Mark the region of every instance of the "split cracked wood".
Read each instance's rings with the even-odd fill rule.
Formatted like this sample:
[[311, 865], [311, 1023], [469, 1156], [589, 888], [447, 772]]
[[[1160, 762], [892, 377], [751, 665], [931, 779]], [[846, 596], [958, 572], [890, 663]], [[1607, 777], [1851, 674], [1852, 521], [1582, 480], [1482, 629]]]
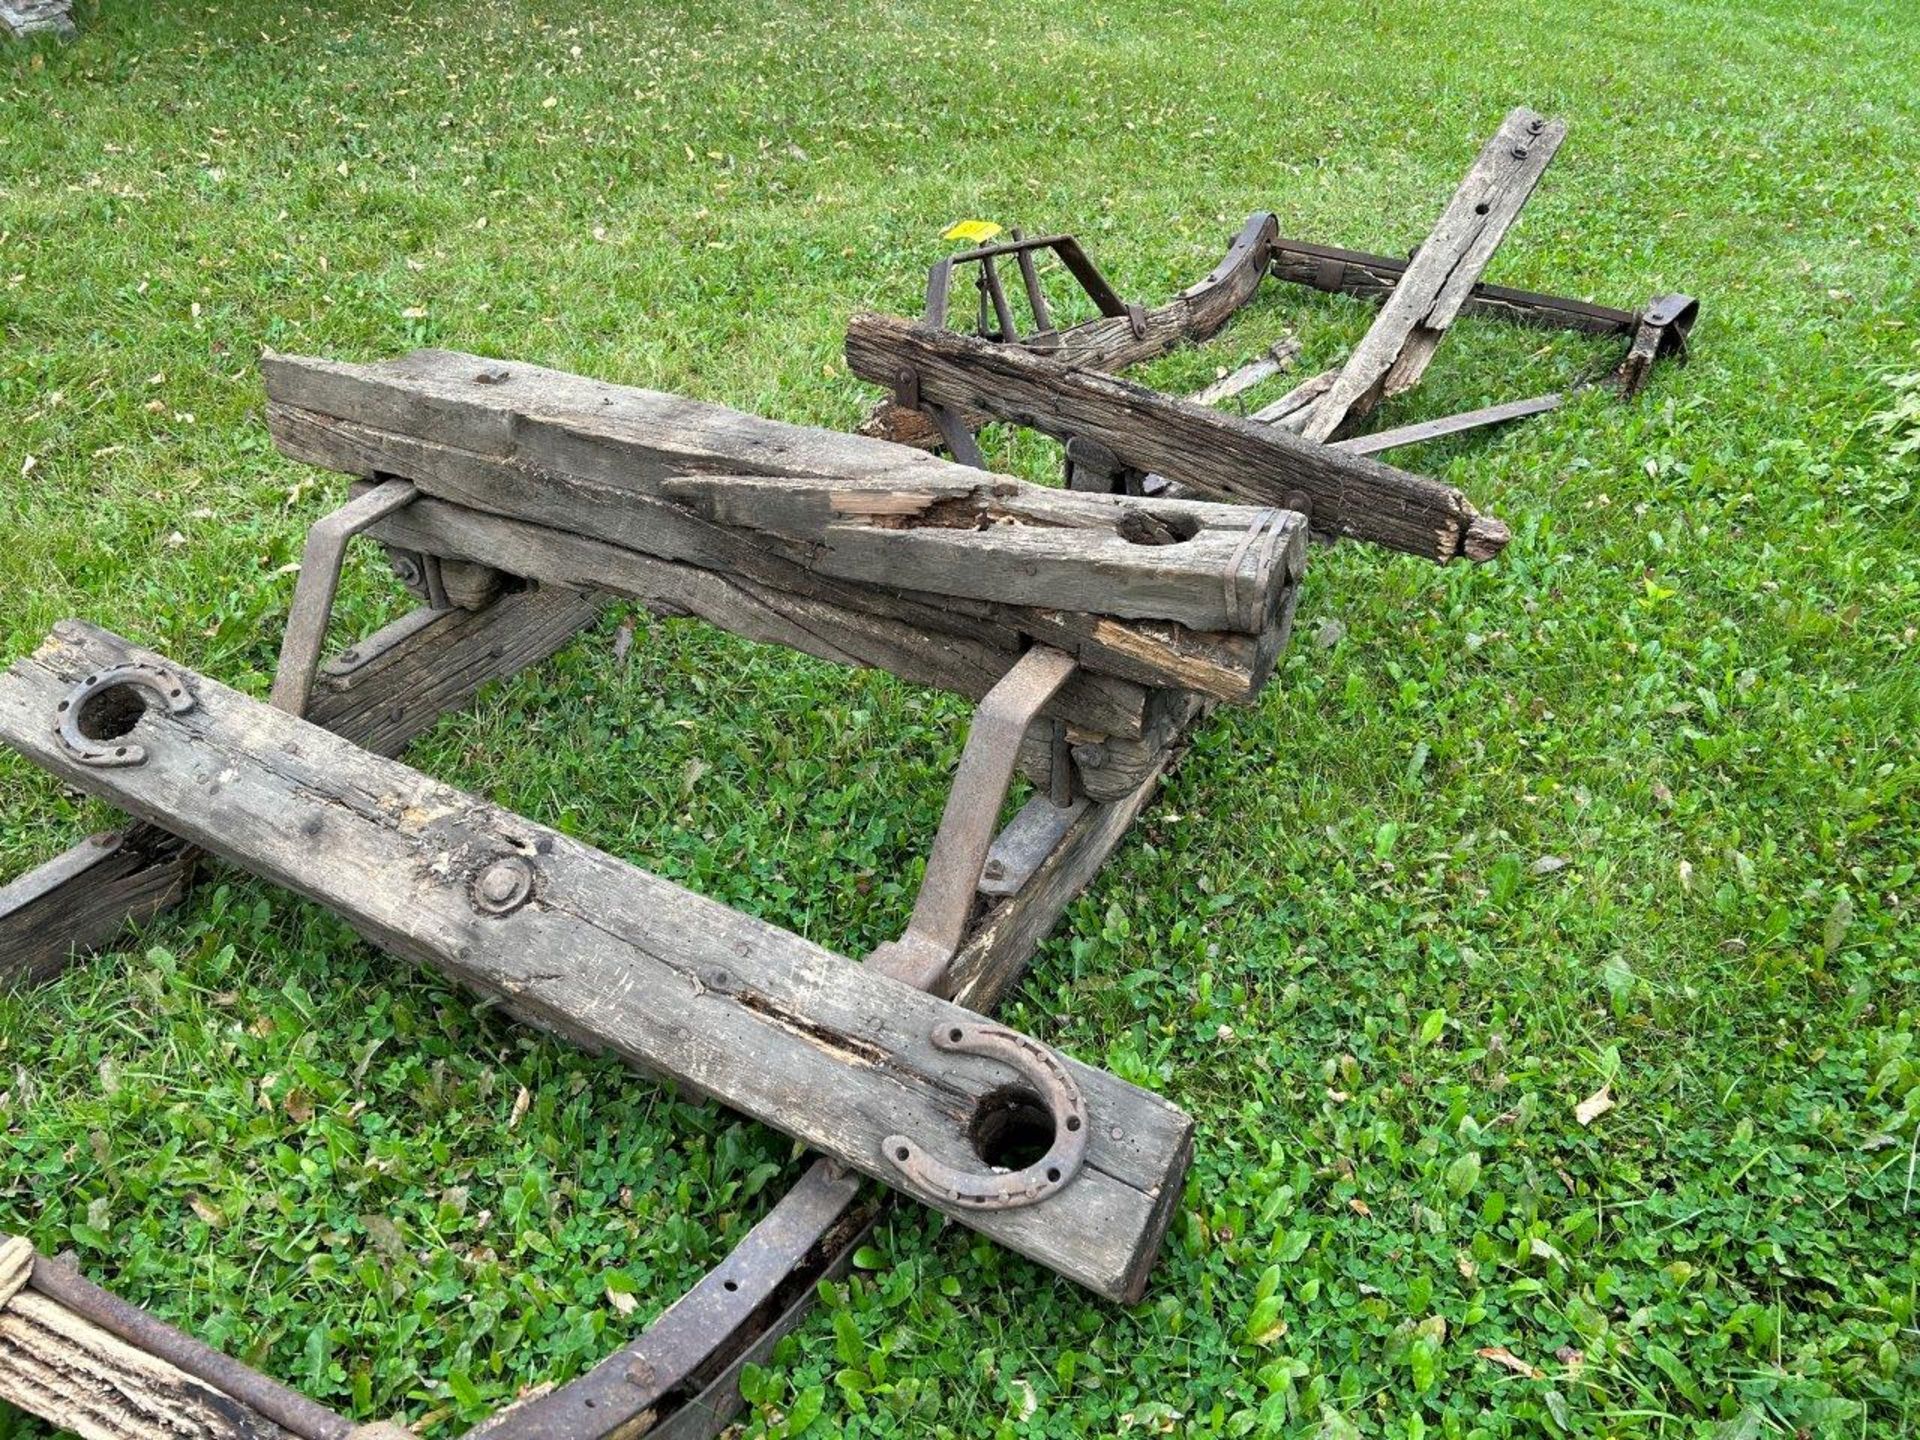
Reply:
[[[1104, 315], [1021, 341], [1029, 349], [1087, 368], [1114, 372], [1211, 337], [1255, 295], [1266, 273], [1277, 234], [1277, 219], [1271, 212], [1259, 211], [1248, 218], [1218, 265], [1205, 277], [1164, 304], [1144, 309], [1137, 315]], [[933, 420], [923, 411], [886, 400], [877, 405], [861, 426], [861, 433], [924, 449], [939, 449], [945, 442]], [[991, 412], [960, 406], [953, 416], [962, 427], [973, 431], [996, 418]]]
[[31, 1291], [21, 1291], [0, 1312], [0, 1401], [12, 1404], [86, 1440], [150, 1440], [157, 1435], [194, 1437], [198, 1440], [298, 1440], [293, 1435], [209, 1384], [118, 1338], [55, 1301]]
[[[286, 454], [356, 475], [406, 477], [443, 508], [421, 501], [374, 532], [391, 542], [541, 577], [556, 574], [699, 615], [725, 627], [863, 664], [875, 650], [922, 647], [932, 651], [907, 677], [973, 694], [979, 687], [943, 680], [941, 649], [954, 639], [994, 655], [1001, 674], [1033, 640], [1067, 650], [1094, 676], [1200, 690], [1219, 699], [1249, 701], [1272, 672], [1279, 619], [1305, 562], [1299, 522], [1281, 519], [1253, 534], [1248, 514], [1233, 506], [1072, 495], [961, 467], [900, 446], [772, 421], [667, 395], [448, 352], [423, 351], [391, 363], [362, 366], [275, 356], [264, 361], [274, 438]], [[1117, 733], [1080, 712], [1085, 677], [1065, 690], [1050, 713], [1100, 733]], [[457, 554], [450, 540], [422, 533], [430, 520], [477, 538], [474, 519], [509, 521]], [[842, 636], [880, 626], [885, 643]], [[510, 535], [541, 554], [517, 554]]]
[[[0, 738], [66, 781], [338, 912], [371, 940], [500, 999], [517, 1016], [713, 1095], [863, 1172], [898, 1187], [905, 1179], [880, 1152], [885, 1136], [912, 1136], [935, 1160], [979, 1172], [968, 1131], [1011, 1077], [1003, 1063], [933, 1045], [936, 1029], [975, 1023], [974, 1015], [411, 770], [176, 666], [194, 702], [184, 713], [143, 712], [132, 729], [149, 755], [142, 765], [104, 769], [80, 762], [58, 739], [52, 720], [76, 683], [116, 663], [166, 663], [97, 628], [69, 621], [0, 679]], [[915, 1197], [1110, 1299], [1137, 1299], [1177, 1198], [1191, 1149], [1192, 1121], [1156, 1096], [1060, 1056], [1089, 1112], [1086, 1165], [1054, 1195], [1018, 1209], [983, 1210], [915, 1189]], [[500, 914], [501, 874], [524, 878], [525, 902]]]
[[1485, 267], [1536, 186], [1566, 132], [1566, 126], [1521, 107], [1512, 111], [1482, 150], [1438, 222], [1391, 293], [1377, 318], [1329, 387], [1313, 403], [1298, 428], [1303, 439], [1326, 443], [1344, 426], [1366, 415], [1384, 398], [1400, 394], [1416, 385], [1455, 317], [1470, 298]]
[[854, 374], [886, 384], [903, 367], [914, 369], [922, 396], [943, 404], [970, 406], [1067, 441], [1081, 434], [1095, 438], [1129, 468], [1164, 476], [1214, 498], [1293, 509], [1308, 504], [1313, 529], [1369, 541], [1441, 562], [1461, 557], [1480, 562], [1498, 553], [1510, 537], [1504, 523], [1479, 513], [1457, 488], [1309, 441], [1268, 425], [1206, 409], [1111, 375], [1076, 368], [1014, 346], [1000, 345], [883, 315], [856, 315], [847, 333], [846, 358]]
[[[480, 611], [418, 609], [355, 645], [322, 668], [308, 718], [380, 754], [396, 755], [411, 739], [471, 698], [482, 686], [544, 660], [597, 616], [601, 598], [559, 586], [529, 588], [500, 596]], [[142, 924], [177, 904], [191, 886], [198, 852], [166, 832], [140, 823], [96, 835], [0, 888], [0, 985], [49, 979], [75, 954], [111, 943], [131, 925]]]

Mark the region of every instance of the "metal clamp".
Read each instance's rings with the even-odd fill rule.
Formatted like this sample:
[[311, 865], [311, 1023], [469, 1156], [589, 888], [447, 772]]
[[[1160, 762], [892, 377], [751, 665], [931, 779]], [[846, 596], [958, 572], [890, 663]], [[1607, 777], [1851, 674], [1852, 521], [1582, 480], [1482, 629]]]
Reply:
[[270, 701], [275, 708], [302, 718], [308, 709], [348, 543], [353, 537], [411, 503], [420, 492], [410, 480], [388, 480], [313, 525], [306, 542]]
[[1016, 767], [1020, 743], [1029, 727], [1077, 669], [1075, 658], [1052, 647], [1037, 646], [1030, 650], [997, 682], [977, 708], [905, 935], [875, 948], [865, 962], [918, 989], [940, 994], [947, 968], [962, 942], [1003, 804]]
[[986, 1056], [1008, 1063], [1034, 1090], [1053, 1121], [1053, 1141], [1046, 1153], [1030, 1165], [1011, 1171], [963, 1171], [938, 1159], [906, 1135], [889, 1135], [883, 1142], [883, 1154], [916, 1188], [980, 1210], [1018, 1208], [1042, 1201], [1070, 1182], [1082, 1167], [1089, 1134], [1086, 1107], [1080, 1089], [1057, 1054], [1012, 1030], [988, 1023], [951, 1022], [936, 1029], [931, 1038], [937, 1049]]
[[125, 662], [88, 676], [76, 685], [56, 708], [56, 733], [64, 748], [80, 763], [99, 768], [133, 767], [144, 764], [148, 756], [145, 747], [124, 738], [132, 726], [131, 722], [113, 738], [97, 739], [86, 735], [81, 723], [98, 698], [121, 689], [142, 689], [151, 693], [170, 714], [181, 714], [193, 709], [195, 702], [183, 679], [163, 665]]

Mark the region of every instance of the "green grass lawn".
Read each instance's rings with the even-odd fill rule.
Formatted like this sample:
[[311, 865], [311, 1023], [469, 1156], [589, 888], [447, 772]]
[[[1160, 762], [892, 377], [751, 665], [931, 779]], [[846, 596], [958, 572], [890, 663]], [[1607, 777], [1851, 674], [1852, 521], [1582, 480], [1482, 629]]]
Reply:
[[[914, 1206], [902, 1207], [750, 1390], [753, 1435], [1902, 1436], [1920, 1433], [1920, 882], [1920, 302], [1920, 19], [1903, 0], [1681, 0], [1668, 4], [930, 4], [167, 4], [108, 0], [75, 44], [0, 47], [0, 653], [24, 652], [61, 616], [84, 615], [264, 697], [304, 530], [343, 488], [273, 454], [255, 364], [261, 347], [365, 359], [443, 343], [847, 428], [872, 398], [837, 358], [844, 319], [863, 306], [911, 311], [946, 224], [973, 217], [1079, 232], [1123, 294], [1154, 302], [1200, 276], [1256, 207], [1294, 236], [1399, 252], [1418, 242], [1485, 136], [1516, 102], [1568, 118], [1573, 130], [1490, 278], [1632, 305], [1665, 288], [1704, 298], [1695, 358], [1629, 406], [1597, 392], [1540, 421], [1395, 457], [1461, 486], [1516, 533], [1495, 564], [1441, 569], [1356, 546], [1317, 552], [1296, 641], [1257, 708], [1216, 713], [1153, 811], [1045, 948], [1009, 1022], [1169, 1096], [1199, 1120], [1197, 1162], [1146, 1302], [1114, 1308]], [[534, 1383], [569, 1378], [644, 1325], [761, 1215], [800, 1167], [786, 1141], [515, 1027], [363, 945], [326, 913], [230, 873], [149, 933], [0, 1004], [0, 1224], [323, 1401], [449, 1437]], [[622, 664], [615, 618], [415, 747], [420, 766], [854, 956], [902, 928], [965, 726], [958, 702], [645, 616]], [[1553, 387], [1608, 358], [1596, 342], [1465, 321], [1392, 423]], [[1274, 285], [1217, 340], [1141, 373], [1163, 389], [1192, 388], [1291, 330], [1309, 371], [1339, 358], [1373, 310]], [[10, 757], [0, 760], [0, 876], [50, 856], [107, 816]], [[341, 632], [370, 630], [400, 604], [371, 559], [351, 574]], [[1050, 476], [1052, 447], [988, 432], [996, 465]], [[1575, 1105], [1606, 1086], [1615, 1108], [1582, 1126]]]

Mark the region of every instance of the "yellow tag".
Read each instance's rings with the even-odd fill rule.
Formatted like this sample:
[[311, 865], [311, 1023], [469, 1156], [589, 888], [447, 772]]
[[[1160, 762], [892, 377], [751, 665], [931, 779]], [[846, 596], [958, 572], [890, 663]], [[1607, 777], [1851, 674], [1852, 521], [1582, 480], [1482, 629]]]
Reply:
[[943, 232], [942, 238], [946, 240], [957, 240], [979, 245], [990, 241], [1001, 233], [1003, 227], [994, 222], [979, 220], [966, 220], [953, 225]]

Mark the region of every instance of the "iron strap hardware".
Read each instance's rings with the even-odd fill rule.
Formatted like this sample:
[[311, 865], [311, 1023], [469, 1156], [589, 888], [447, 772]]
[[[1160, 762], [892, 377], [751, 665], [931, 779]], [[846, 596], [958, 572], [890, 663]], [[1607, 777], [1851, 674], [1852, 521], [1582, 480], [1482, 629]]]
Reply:
[[1053, 1121], [1053, 1140], [1046, 1153], [1028, 1166], [1006, 1172], [965, 1172], [928, 1154], [924, 1146], [904, 1135], [889, 1135], [883, 1142], [884, 1156], [918, 1188], [981, 1209], [1008, 1209], [1032, 1205], [1061, 1190], [1082, 1168], [1088, 1137], [1087, 1114], [1082, 1094], [1061, 1059], [1048, 1048], [1001, 1026], [982, 1024], [941, 1026], [930, 1036], [936, 1048], [957, 1053], [987, 1056], [1010, 1064], [1034, 1090]]
[[270, 701], [275, 708], [302, 718], [308, 709], [348, 543], [355, 536], [408, 505], [418, 496], [417, 487], [408, 480], [387, 480], [314, 524], [307, 538]]
[[116, 665], [86, 677], [56, 707], [56, 733], [63, 746], [81, 763], [100, 768], [134, 767], [146, 763], [146, 748], [125, 738], [126, 730], [111, 738], [94, 738], [86, 733], [88, 718], [97, 713], [102, 697], [124, 690], [146, 690], [172, 715], [192, 711], [195, 702], [183, 679], [162, 665], [146, 663]]

